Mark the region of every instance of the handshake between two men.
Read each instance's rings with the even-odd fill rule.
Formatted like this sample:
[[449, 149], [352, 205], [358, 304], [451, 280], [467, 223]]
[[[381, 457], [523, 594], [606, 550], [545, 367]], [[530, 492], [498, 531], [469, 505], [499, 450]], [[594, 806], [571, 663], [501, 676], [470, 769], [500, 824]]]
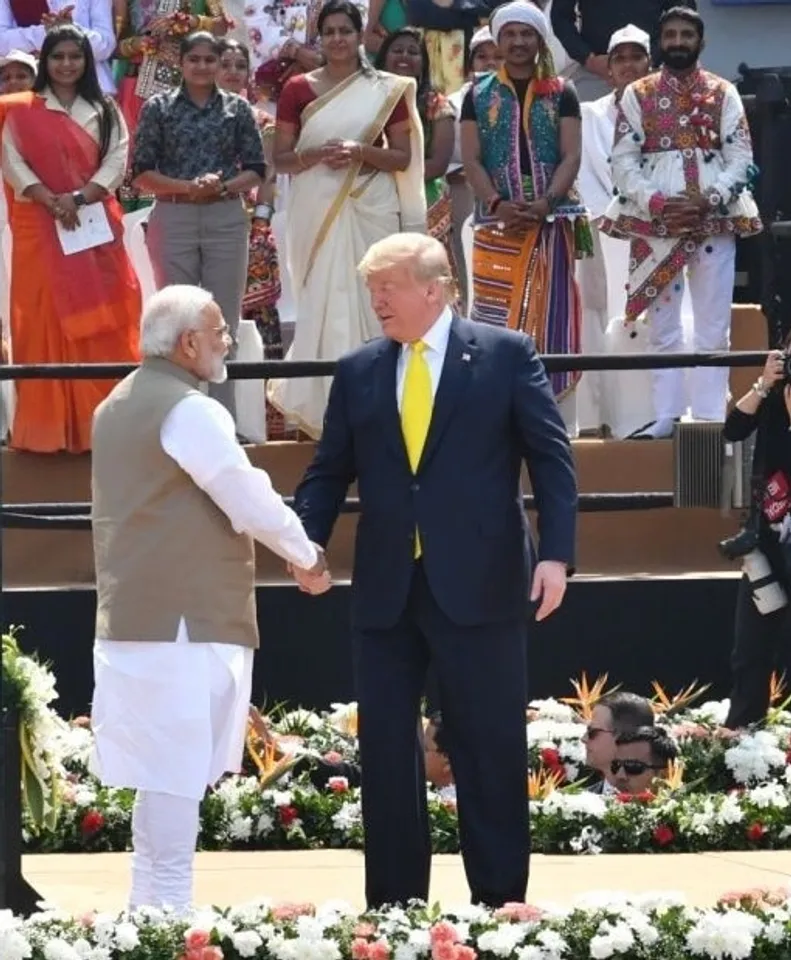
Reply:
[[314, 544], [317, 555], [316, 563], [311, 568], [300, 568], [291, 563], [287, 563], [287, 571], [295, 580], [301, 592], [313, 595], [323, 594], [329, 590], [332, 584], [330, 571], [327, 564], [325, 550], [317, 544]]

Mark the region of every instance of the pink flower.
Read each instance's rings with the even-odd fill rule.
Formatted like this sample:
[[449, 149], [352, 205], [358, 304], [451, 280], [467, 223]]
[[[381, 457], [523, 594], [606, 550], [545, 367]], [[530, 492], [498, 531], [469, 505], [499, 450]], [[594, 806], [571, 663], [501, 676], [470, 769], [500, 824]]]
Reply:
[[477, 953], [472, 947], [465, 945], [456, 945], [455, 952], [456, 960], [477, 960]]
[[200, 960], [224, 960], [224, 954], [220, 946], [208, 946], [203, 948], [200, 954]]
[[542, 917], [543, 913], [539, 908], [520, 902], [510, 902], [505, 904], [500, 908], [496, 910], [494, 916], [498, 919], [503, 919], [515, 922], [533, 922], [538, 920]]
[[437, 942], [432, 945], [431, 952], [432, 960], [456, 960], [456, 953], [457, 945], [450, 941], [445, 940]]
[[335, 751], [329, 751], [324, 755], [323, 759], [329, 764], [338, 764], [342, 762], [342, 756], [339, 752]]
[[315, 913], [315, 905], [308, 903], [283, 903], [273, 907], [271, 912], [273, 920], [285, 921], [292, 920], [299, 916], [313, 916]]
[[458, 933], [453, 925], [444, 920], [440, 921], [430, 928], [430, 939], [432, 946], [443, 942], [456, 943], [460, 940]]
[[349, 787], [348, 779], [343, 776], [338, 776], [334, 777], [330, 777], [327, 784], [330, 791], [337, 793], [343, 793], [348, 791]]
[[376, 932], [376, 928], [375, 925], [369, 922], [359, 922], [354, 930], [354, 936], [360, 938], [366, 938], [374, 936]]
[[369, 956], [369, 943], [365, 940], [361, 938], [356, 938], [352, 941], [351, 948], [351, 955], [354, 960], [368, 960]]
[[371, 943], [368, 955], [369, 960], [389, 960], [391, 953], [391, 949], [389, 944], [384, 938]]
[[210, 942], [210, 934], [208, 931], [192, 928], [185, 931], [185, 946], [188, 951], [196, 951], [201, 950], [205, 947], [209, 946]]
[[87, 928], [93, 928], [96, 916], [96, 911], [90, 911], [83, 914], [79, 917], [78, 922], [83, 926]]

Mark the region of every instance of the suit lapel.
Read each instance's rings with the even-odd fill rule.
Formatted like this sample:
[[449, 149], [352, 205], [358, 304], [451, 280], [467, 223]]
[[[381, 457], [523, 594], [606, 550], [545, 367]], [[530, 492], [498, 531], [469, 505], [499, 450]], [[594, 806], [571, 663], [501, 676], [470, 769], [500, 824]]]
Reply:
[[463, 396], [470, 380], [477, 353], [474, 333], [454, 315], [451, 328], [446, 353], [435, 399], [427, 440], [419, 463], [418, 472], [425, 467], [434, 453], [457, 405]]
[[402, 346], [393, 340], [384, 340], [382, 351], [378, 354], [373, 373], [377, 409], [381, 412], [384, 437], [396, 456], [403, 460], [409, 469], [408, 458], [403, 436], [397, 398], [397, 366]]

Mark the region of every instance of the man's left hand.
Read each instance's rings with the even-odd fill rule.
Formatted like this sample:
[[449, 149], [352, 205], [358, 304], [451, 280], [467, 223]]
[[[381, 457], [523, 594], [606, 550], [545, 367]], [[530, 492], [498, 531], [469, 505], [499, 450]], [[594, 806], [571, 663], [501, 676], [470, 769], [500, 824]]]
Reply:
[[532, 589], [530, 598], [532, 602], [541, 602], [534, 618], [539, 622], [547, 618], [560, 607], [565, 595], [567, 582], [567, 567], [565, 563], [557, 561], [542, 561], [537, 564], [534, 574]]

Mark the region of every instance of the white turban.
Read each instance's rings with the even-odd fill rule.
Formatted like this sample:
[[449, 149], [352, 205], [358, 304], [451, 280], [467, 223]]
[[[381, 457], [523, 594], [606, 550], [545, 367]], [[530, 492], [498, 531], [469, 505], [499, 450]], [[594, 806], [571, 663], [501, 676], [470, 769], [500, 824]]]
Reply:
[[490, 29], [495, 41], [499, 43], [499, 35], [502, 28], [508, 23], [518, 23], [526, 25], [534, 29], [547, 44], [550, 31], [548, 20], [540, 8], [533, 3], [522, 0], [514, 0], [498, 7], [490, 19]]

